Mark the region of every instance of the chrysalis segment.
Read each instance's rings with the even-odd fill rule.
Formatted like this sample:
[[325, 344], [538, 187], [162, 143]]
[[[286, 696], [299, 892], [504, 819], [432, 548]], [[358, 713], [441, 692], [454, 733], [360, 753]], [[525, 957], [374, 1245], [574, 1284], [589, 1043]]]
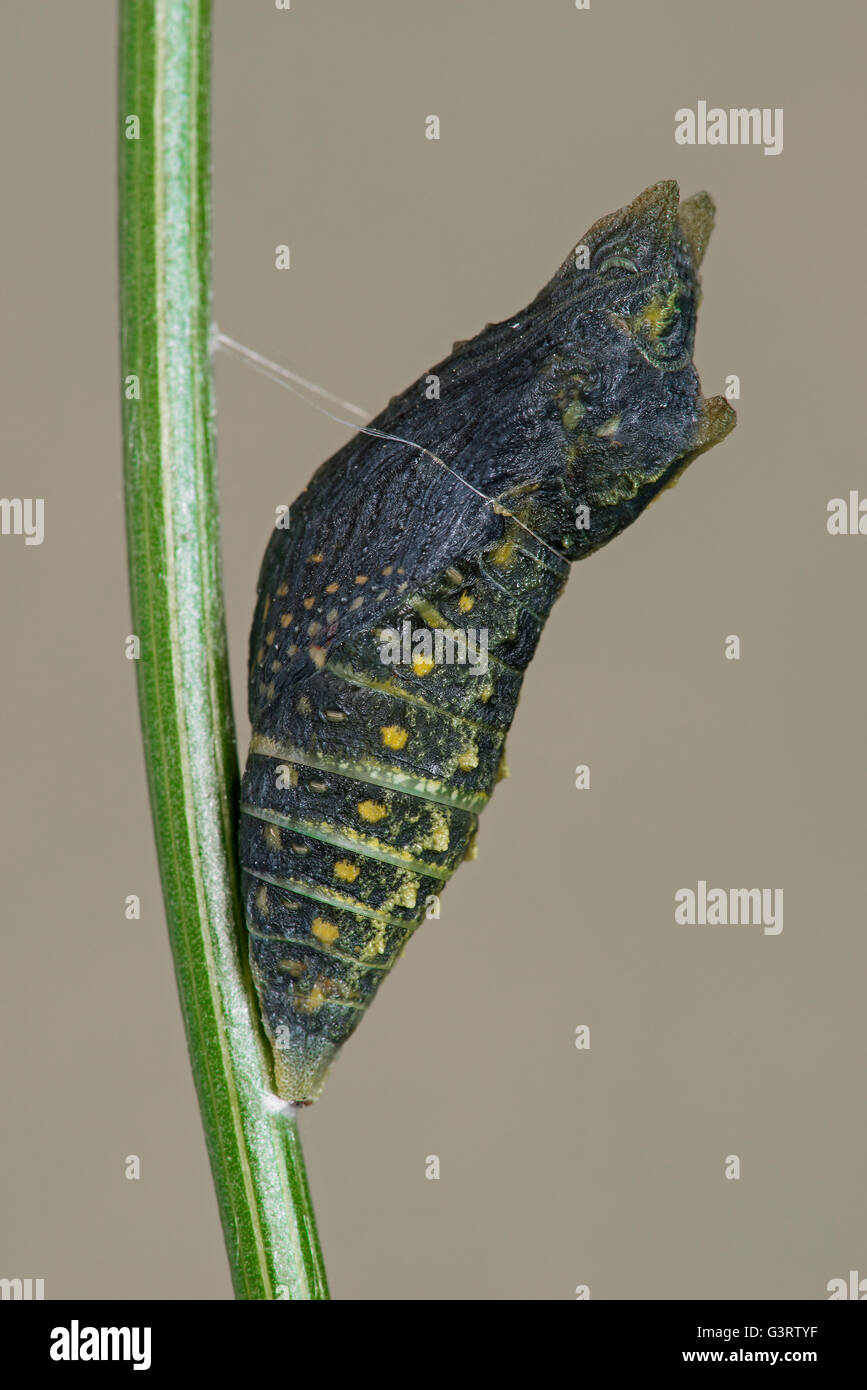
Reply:
[[591, 553], [628, 526], [689, 462], [731, 430], [735, 416], [722, 398], [703, 399], [692, 359], [700, 262], [714, 214], [707, 194], [679, 204], [677, 185], [661, 182], [584, 235], [588, 259], [569, 258], [527, 309], [456, 348], [435, 371], [440, 397], [432, 401], [422, 377], [320, 469], [290, 511], [290, 526], [273, 532], [263, 563], [250, 646], [249, 707], [253, 733], [242, 789], [241, 862], [253, 973], [274, 1055], [276, 1089], [287, 1099], [304, 1104], [318, 1096], [329, 1066], [420, 922], [439, 913], [439, 894], [460, 861], [473, 855], [477, 820], [505, 766], [504, 747], [526, 668], [573, 561]]

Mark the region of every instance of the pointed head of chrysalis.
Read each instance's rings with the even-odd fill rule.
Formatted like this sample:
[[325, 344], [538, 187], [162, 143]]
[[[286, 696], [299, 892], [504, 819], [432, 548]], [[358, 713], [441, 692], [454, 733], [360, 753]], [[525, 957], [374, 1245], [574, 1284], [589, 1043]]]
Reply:
[[501, 461], [469, 479], [508, 503], [520, 519], [567, 559], [579, 559], [620, 533], [697, 455], [730, 433], [737, 416], [723, 397], [704, 398], [692, 359], [700, 290], [698, 273], [714, 221], [714, 202], [703, 191], [680, 203], [677, 183], [663, 181], [649, 187], [630, 204], [593, 225], [527, 309], [460, 346], [446, 364], [447, 383], [463, 389], [476, 406], [476, 434]]
[[567, 348], [554, 395], [567, 443], [563, 487], [567, 500], [588, 508], [589, 516], [561, 552], [577, 559], [613, 537], [638, 516], [661, 489], [671, 484], [697, 455], [724, 437], [736, 424], [736, 415], [723, 397], [704, 399], [692, 359], [700, 291], [698, 274], [713, 224], [715, 206], [705, 192], [680, 203], [677, 183], [664, 181], [650, 187], [627, 207], [595, 224], [585, 238], [587, 269], [564, 266], [542, 294], [560, 320]]

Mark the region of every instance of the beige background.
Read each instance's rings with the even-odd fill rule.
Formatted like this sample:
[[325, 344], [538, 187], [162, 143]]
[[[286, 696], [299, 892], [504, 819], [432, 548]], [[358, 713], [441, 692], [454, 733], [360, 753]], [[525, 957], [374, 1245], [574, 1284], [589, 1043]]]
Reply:
[[[864, 1081], [865, 539], [827, 536], [826, 501], [867, 485], [863, 460], [863, 8], [858, 4], [597, 0], [582, 14], [568, 0], [296, 1], [288, 15], [263, 4], [217, 4], [215, 92], [216, 313], [221, 329], [374, 412], [461, 338], [525, 305], [593, 221], [663, 176], [714, 193], [719, 217], [706, 265], [696, 358], [708, 395], [741, 376], [740, 427], [620, 540], [577, 570], [547, 629], [508, 743], [511, 773], [482, 819], [479, 862], [462, 868], [345, 1052], [302, 1130], [336, 1299], [569, 1299], [586, 1282], [594, 1298], [824, 1297], [828, 1279], [866, 1266]], [[48, 1297], [227, 1298], [232, 1296], [180, 1023], [150, 832], [131, 667], [122, 654], [129, 623], [120, 481], [114, 218], [114, 6], [91, 3], [1, 7], [3, 159], [3, 495], [46, 497], [45, 544], [2, 537], [2, 1034], [0, 1275], [44, 1277]], [[247, 745], [243, 663], [257, 570], [275, 505], [290, 501], [347, 432], [230, 359], [218, 362], [218, 397], [225, 568], [240, 744]], [[675, 146], [673, 111], [698, 101], [785, 108], [785, 151]], [[701, 878], [720, 886], [784, 887], [785, 929], [676, 927], [672, 896]], [[124, 896], [142, 896], [142, 922], [124, 920]], [[278, 242], [292, 245], [291, 272], [272, 268]], [[576, 763], [591, 764], [591, 791], [573, 789]], [[124, 1180], [125, 1155], [141, 1155], [142, 1181]], [[740, 663], [722, 657], [728, 633], [742, 637]], [[429, 112], [443, 122], [438, 145], [422, 138]], [[577, 1024], [591, 1025], [590, 1053], [573, 1048]], [[727, 1154], [741, 1156], [741, 1181], [724, 1180]], [[425, 1180], [425, 1156], [436, 1153], [443, 1177]]]

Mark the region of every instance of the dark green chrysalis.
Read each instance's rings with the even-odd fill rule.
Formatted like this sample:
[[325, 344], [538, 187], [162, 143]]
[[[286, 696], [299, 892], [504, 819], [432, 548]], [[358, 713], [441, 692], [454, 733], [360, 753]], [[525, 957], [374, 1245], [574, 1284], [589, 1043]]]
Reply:
[[241, 860], [253, 972], [274, 1054], [277, 1092], [289, 1101], [308, 1103], [319, 1094], [330, 1064], [457, 865], [471, 853], [478, 817], [496, 784], [525, 669], [572, 563], [619, 534], [697, 455], [730, 432], [736, 417], [723, 398], [703, 399], [692, 359], [700, 264], [713, 222], [713, 203], [704, 192], [680, 204], [677, 184], [666, 180], [649, 188], [627, 207], [597, 223], [526, 310], [456, 346], [451, 356], [414, 384], [319, 469], [291, 509], [288, 529], [274, 528], [263, 562], [250, 647], [249, 709], [253, 733], [242, 789]]

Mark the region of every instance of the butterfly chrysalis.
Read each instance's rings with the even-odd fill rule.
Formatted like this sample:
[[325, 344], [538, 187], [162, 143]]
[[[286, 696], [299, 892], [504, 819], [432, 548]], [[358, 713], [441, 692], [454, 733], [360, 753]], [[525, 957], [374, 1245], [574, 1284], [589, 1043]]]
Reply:
[[724, 398], [703, 399], [692, 359], [700, 265], [713, 222], [713, 203], [703, 192], [679, 204], [678, 184], [667, 180], [649, 188], [629, 205], [595, 224], [528, 308], [461, 344], [321, 466], [271, 537], [262, 566], [250, 646], [249, 709], [253, 734], [242, 788], [241, 861], [252, 967], [281, 1096], [300, 1104], [317, 1098], [333, 1057], [354, 1029], [414, 930], [434, 909], [447, 878], [472, 851], [477, 822], [503, 767], [505, 737], [545, 619], [564, 585], [571, 565], [619, 534], [696, 456], [729, 433], [736, 417]]

